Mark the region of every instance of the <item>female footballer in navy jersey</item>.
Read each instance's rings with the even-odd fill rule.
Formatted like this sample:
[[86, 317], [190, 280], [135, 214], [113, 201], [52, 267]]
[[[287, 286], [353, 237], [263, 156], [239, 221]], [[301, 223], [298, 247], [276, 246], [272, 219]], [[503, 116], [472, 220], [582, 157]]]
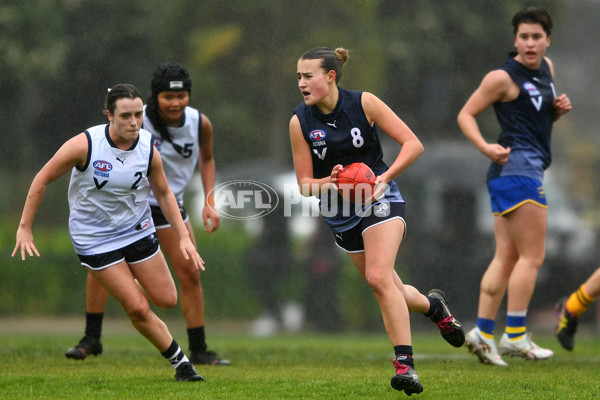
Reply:
[[[322, 47], [310, 50], [302, 55], [297, 64], [298, 86], [305, 100], [294, 110], [289, 129], [295, 170], [301, 193], [306, 196], [319, 196], [322, 214], [333, 232], [337, 245], [346, 251], [361, 274], [373, 291], [381, 309], [384, 324], [395, 351], [394, 364], [396, 372], [391, 381], [392, 388], [409, 394], [422, 392], [423, 387], [414, 369], [409, 316], [409, 311], [420, 312], [431, 318], [439, 327], [443, 337], [456, 348], [464, 344], [464, 333], [460, 324], [449, 312], [444, 294], [435, 288], [426, 297], [413, 287], [403, 284], [394, 268], [397, 252], [405, 233], [404, 201], [393, 179], [409, 167], [423, 153], [423, 145], [405, 123], [384, 103], [371, 93], [348, 90], [337, 86], [342, 74], [342, 68], [348, 57], [347, 50], [340, 48], [333, 50]], [[364, 162], [376, 173], [376, 201], [364, 210], [346, 206], [334, 187], [341, 167], [354, 162]], [[397, 157], [389, 168], [382, 160], [382, 150], [376, 131], [376, 124], [402, 147]]]
[[[203, 220], [207, 232], [212, 232], [219, 227], [220, 219], [214, 208], [213, 192], [215, 180], [215, 164], [213, 154], [213, 129], [209, 118], [196, 109], [188, 106], [192, 87], [192, 81], [186, 68], [175, 62], [166, 62], [155, 69], [151, 83], [151, 95], [144, 110], [143, 128], [152, 133], [155, 145], [160, 153], [168, 183], [175, 196], [187, 230], [194, 244], [196, 240], [183, 200], [185, 191], [192, 180], [197, 165], [199, 165], [205, 197], [205, 205], [203, 211]], [[152, 191], [148, 198], [161, 247], [168, 259], [179, 281], [180, 287], [181, 307], [187, 326], [191, 362], [197, 365], [230, 365], [230, 361], [217, 358], [215, 352], [208, 350], [206, 342], [203, 292], [198, 271], [190, 261], [182, 257], [179, 250], [177, 233], [165, 217]], [[103, 349], [101, 338], [103, 315], [109, 294], [88, 274], [86, 289], [86, 316], [85, 335], [77, 345], [67, 350], [66, 357], [81, 360], [88, 356], [102, 353]]]
[[[514, 356], [537, 360], [548, 359], [554, 352], [538, 347], [526, 332], [526, 314], [534, 290], [536, 278], [544, 259], [547, 224], [547, 204], [542, 184], [544, 171], [551, 163], [550, 137], [553, 122], [572, 109], [570, 99], [564, 94], [556, 97], [553, 79], [554, 73], [553, 64], [544, 55], [549, 46], [552, 23], [550, 15], [543, 9], [532, 7], [519, 11], [512, 19], [515, 52], [510, 53], [503, 66], [487, 74], [458, 114], [458, 123], [463, 133], [491, 162], [487, 175], [487, 185], [494, 217], [495, 254], [481, 280], [477, 326], [466, 335], [466, 344], [482, 363], [507, 366], [501, 355]], [[484, 139], [475, 118], [490, 106], [494, 108], [501, 130], [498, 143], [490, 144]], [[507, 291], [507, 324], [498, 349], [494, 339], [495, 319], [502, 300]]]
[[20, 251], [22, 259], [39, 254], [34, 243], [32, 231], [33, 221], [44, 195], [46, 186], [68, 171], [72, 170], [68, 194], [70, 211], [69, 229], [73, 245], [81, 262], [91, 274], [122, 306], [135, 328], [155, 346], [176, 370], [176, 379], [180, 381], [199, 381], [203, 380], [169, 332], [168, 327], [151, 310], [147, 298], [160, 307], [173, 307], [177, 301], [177, 291], [166, 262], [159, 247], [148, 204], [148, 196], [152, 190], [166, 217], [178, 234], [180, 252], [197, 268], [204, 269], [203, 263], [181, 217], [177, 203], [164, 174], [161, 157], [154, 148], [150, 132], [141, 129], [143, 114], [143, 101], [141, 93], [134, 85], [118, 84], [111, 88], [106, 98], [105, 109], [109, 124], [93, 127], [67, 141], [38, 173], [31, 184], [16, 237], [16, 245], [12, 255]]

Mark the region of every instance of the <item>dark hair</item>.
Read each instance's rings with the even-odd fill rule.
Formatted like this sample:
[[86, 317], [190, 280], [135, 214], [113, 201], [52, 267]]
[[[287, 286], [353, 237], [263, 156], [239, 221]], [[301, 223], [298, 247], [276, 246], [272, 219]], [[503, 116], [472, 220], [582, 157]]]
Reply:
[[327, 72], [333, 70], [336, 74], [336, 85], [342, 77], [342, 68], [349, 56], [347, 50], [343, 48], [336, 48], [335, 51], [326, 47], [318, 47], [307, 51], [301, 56], [300, 60], [320, 59], [322, 60], [320, 66], [322, 68]]
[[161, 92], [168, 91], [185, 91], [191, 93], [192, 82], [187, 69], [180, 64], [173, 62], [168, 62], [161, 65], [154, 71], [151, 83], [151, 93], [146, 110], [146, 115], [156, 130], [165, 141], [172, 142], [172, 139], [165, 121], [160, 117], [159, 112], [158, 96]]
[[155, 96], [164, 91], [186, 91], [191, 94], [192, 82], [189, 73], [185, 67], [178, 63], [174, 62], [168, 62], [161, 65], [154, 71], [151, 83], [152, 96]]
[[134, 99], [139, 98], [144, 102], [143, 96], [141, 92], [138, 88], [133, 85], [129, 84], [117, 84], [110, 88], [106, 97], [104, 109], [105, 113], [107, 110], [112, 116], [115, 108], [116, 101], [122, 98]]
[[537, 7], [529, 7], [520, 11], [515, 14], [512, 20], [513, 32], [516, 36], [520, 24], [526, 23], [533, 24], [540, 24], [546, 33], [547, 36], [550, 36], [553, 25], [551, 17], [549, 13], [545, 10], [541, 8]]

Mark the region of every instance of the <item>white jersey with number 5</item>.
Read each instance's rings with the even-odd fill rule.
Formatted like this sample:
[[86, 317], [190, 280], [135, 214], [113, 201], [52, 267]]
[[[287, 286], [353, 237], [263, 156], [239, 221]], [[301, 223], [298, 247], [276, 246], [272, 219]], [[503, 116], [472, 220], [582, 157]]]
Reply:
[[99, 254], [120, 249], [150, 234], [155, 231], [148, 203], [148, 197], [151, 190], [148, 180], [153, 152], [152, 145], [152, 135], [147, 131], [141, 129], [137, 140], [128, 151], [119, 149], [110, 138], [108, 129], [109, 125], [99, 125], [85, 130], [88, 141], [88, 155], [86, 163], [83, 168], [73, 168], [70, 181], [68, 194], [70, 210], [69, 223], [69, 230], [76, 253], [83, 255]]
[[[191, 181], [199, 158], [201, 128], [202, 120], [201, 113], [190, 106], [186, 107], [183, 115], [184, 123], [179, 127], [169, 127], [167, 128], [172, 138], [172, 142], [163, 140], [150, 121], [144, 111], [144, 117], [143, 128], [151, 132], [154, 138], [154, 144], [160, 153], [168, 183], [176, 198], [179, 205], [182, 206], [184, 193], [187, 187]], [[150, 194], [149, 203], [154, 206], [158, 205], [152, 193]]]

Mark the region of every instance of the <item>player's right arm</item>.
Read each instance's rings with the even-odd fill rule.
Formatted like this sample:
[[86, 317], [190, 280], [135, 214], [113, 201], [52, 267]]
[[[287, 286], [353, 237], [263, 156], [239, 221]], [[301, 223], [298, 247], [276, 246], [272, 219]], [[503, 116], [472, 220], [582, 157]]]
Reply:
[[152, 150], [154, 154], [152, 158], [151, 173], [148, 177], [151, 188], [163, 214], [179, 238], [180, 246], [183, 256], [186, 260], [190, 260], [195, 267], [204, 270], [204, 262], [198, 253], [194, 242], [183, 220], [175, 197], [169, 186], [163, 167], [162, 159], [159, 152], [152, 145]]
[[35, 255], [39, 257], [39, 253], [35, 246], [32, 231], [32, 227], [35, 216], [45, 194], [47, 186], [75, 166], [84, 166], [87, 157], [88, 147], [88, 142], [85, 134], [81, 133], [64, 143], [61, 147], [36, 175], [30, 187], [26, 200], [16, 237], [16, 245], [12, 253], [13, 258], [20, 248], [22, 261], [26, 259], [26, 252], [30, 256]]
[[330, 176], [319, 179], [314, 178], [310, 148], [304, 139], [298, 118], [295, 114], [290, 121], [289, 130], [294, 166], [300, 191], [303, 196], [310, 196], [317, 195], [326, 190], [330, 190], [334, 188], [337, 181], [337, 175], [342, 168], [342, 165], [338, 164], [333, 169]]
[[210, 233], [218, 229], [220, 225], [220, 215], [215, 211], [214, 193], [216, 170], [215, 162], [213, 152], [213, 127], [210, 121], [206, 115], [202, 114], [202, 129], [199, 160], [198, 164], [200, 171], [204, 194], [204, 207], [202, 213], [202, 217], [206, 232]]
[[510, 148], [505, 148], [497, 144], [489, 144], [484, 138], [476, 121], [476, 117], [493, 104], [498, 101], [506, 101], [517, 97], [519, 89], [505, 70], [494, 70], [485, 76], [480, 85], [470, 97], [459, 113], [457, 119], [458, 124], [463, 133], [480, 151], [494, 162], [502, 165], [506, 163], [510, 152]]

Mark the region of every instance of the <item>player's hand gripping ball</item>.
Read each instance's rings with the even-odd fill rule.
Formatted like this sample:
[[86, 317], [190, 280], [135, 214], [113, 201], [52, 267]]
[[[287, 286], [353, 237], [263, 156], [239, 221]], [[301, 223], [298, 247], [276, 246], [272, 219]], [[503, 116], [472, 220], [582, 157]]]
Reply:
[[339, 172], [337, 178], [337, 187], [338, 191], [343, 198], [352, 203], [363, 203], [373, 195], [376, 177], [373, 171], [364, 163], [352, 163], [342, 168]]

